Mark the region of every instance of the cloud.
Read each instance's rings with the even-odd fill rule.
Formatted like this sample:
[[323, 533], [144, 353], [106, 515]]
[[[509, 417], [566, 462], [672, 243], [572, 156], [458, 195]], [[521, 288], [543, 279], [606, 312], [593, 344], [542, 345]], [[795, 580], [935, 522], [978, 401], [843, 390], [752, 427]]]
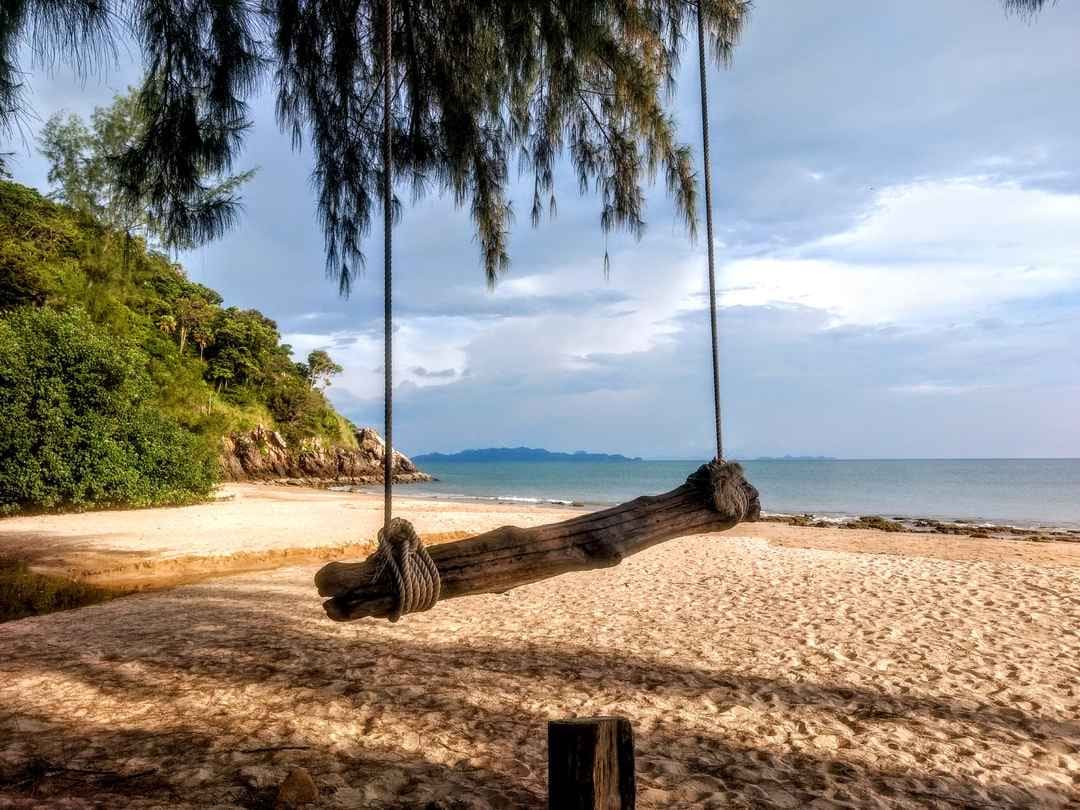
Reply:
[[433, 379], [448, 379], [458, 376], [459, 372], [455, 369], [451, 368], [436, 370], [429, 370], [421, 366], [417, 366], [410, 369], [410, 373], [420, 378]]
[[[979, 455], [984, 429], [1009, 416], [1001, 412], [1006, 401], [1057, 414], [1055, 440], [1041, 443], [1030, 428], [1016, 431], [1013, 452], [1024, 453], [1039, 445], [1050, 455], [1062, 437], [1078, 438], [1058, 406], [1047, 408], [1042, 396], [1075, 398], [1080, 329], [1064, 296], [1080, 296], [1079, 240], [1066, 225], [1080, 210], [1080, 197], [986, 181], [943, 179], [882, 189], [850, 229], [760, 257], [733, 260], [722, 267], [721, 328], [723, 391], [733, 450], [751, 455], [789, 452], [852, 455]], [[496, 294], [507, 300], [560, 294], [582, 296], [590, 303], [579, 312], [521, 310], [492, 319], [463, 316], [446, 329], [444, 320], [403, 315], [396, 345], [405, 357], [425, 358], [399, 376], [399, 436], [414, 449], [455, 450], [472, 443], [545, 443], [560, 448], [632, 452], [647, 456], [708, 455], [711, 405], [705, 275], [701, 254], [673, 240], [619, 253], [618, 301], [589, 296], [601, 283], [567, 264], [525, 276]], [[364, 387], [346, 385], [356, 415], [377, 418], [380, 390], [374, 378]], [[994, 238], [987, 241], [956, 208], [991, 218]], [[946, 418], [928, 412], [917, 432], [912, 417], [930, 403], [951, 408]], [[372, 367], [382, 345], [373, 338], [359, 367]], [[1032, 261], [1019, 269], [1009, 264], [1024, 255]], [[891, 424], [908, 426], [902, 434], [881, 429]], [[961, 410], [967, 413], [961, 428], [954, 423]], [[436, 380], [428, 368], [446, 368]]]
[[949, 179], [908, 184], [879, 191], [865, 215], [848, 229], [793, 248], [731, 262], [723, 268], [724, 305], [794, 304], [829, 311], [833, 324], [945, 321], [990, 319], [1004, 307], [1023, 300], [1037, 300], [1080, 291], [1080, 194], [1066, 194], [977, 179]]

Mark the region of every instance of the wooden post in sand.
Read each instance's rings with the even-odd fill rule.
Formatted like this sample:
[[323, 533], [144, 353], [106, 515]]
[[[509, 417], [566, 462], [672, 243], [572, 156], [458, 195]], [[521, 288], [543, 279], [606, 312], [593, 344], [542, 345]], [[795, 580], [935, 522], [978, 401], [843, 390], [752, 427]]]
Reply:
[[553, 721], [548, 723], [549, 768], [548, 810], [634, 810], [636, 798], [633, 733], [629, 720], [617, 717], [596, 718]]

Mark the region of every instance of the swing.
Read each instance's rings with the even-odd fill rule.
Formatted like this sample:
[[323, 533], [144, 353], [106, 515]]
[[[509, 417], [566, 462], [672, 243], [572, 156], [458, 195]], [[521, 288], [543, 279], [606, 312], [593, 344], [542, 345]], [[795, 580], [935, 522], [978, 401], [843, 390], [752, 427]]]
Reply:
[[758, 491], [745, 479], [739, 464], [723, 461], [720, 414], [717, 327], [704, 32], [701, 2], [697, 8], [712, 355], [716, 458], [690, 475], [684, 484], [663, 495], [644, 496], [611, 508], [556, 523], [530, 528], [506, 526], [466, 539], [427, 549], [409, 521], [392, 517], [392, 303], [391, 220], [392, 201], [391, 102], [391, 0], [384, 4], [383, 147], [384, 272], [384, 520], [374, 555], [359, 563], [330, 562], [316, 574], [315, 583], [329, 618], [340, 621], [383, 616], [395, 622], [404, 614], [426, 611], [442, 599], [485, 593], [501, 593], [519, 586], [573, 571], [597, 569], [616, 565], [626, 557], [664, 541], [693, 534], [723, 531], [760, 516]]

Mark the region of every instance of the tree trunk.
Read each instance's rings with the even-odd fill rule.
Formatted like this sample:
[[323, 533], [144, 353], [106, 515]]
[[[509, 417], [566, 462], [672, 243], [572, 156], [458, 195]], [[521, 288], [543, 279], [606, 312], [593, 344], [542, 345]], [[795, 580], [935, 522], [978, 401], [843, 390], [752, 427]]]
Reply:
[[[678, 488], [659, 496], [644, 496], [618, 506], [558, 523], [529, 528], [507, 526], [467, 539], [428, 548], [441, 576], [441, 599], [484, 593], [500, 593], [515, 587], [573, 571], [597, 569], [616, 565], [624, 558], [659, 543], [682, 536], [726, 530], [745, 520], [756, 520], [761, 510], [757, 490], [745, 480], [738, 464], [715, 461], [699, 468]], [[341, 621], [390, 615], [398, 597], [386, 577], [375, 579], [376, 566], [371, 558], [361, 563], [330, 562], [316, 574], [315, 583], [321, 596], [332, 597], [323, 605], [330, 618]]]

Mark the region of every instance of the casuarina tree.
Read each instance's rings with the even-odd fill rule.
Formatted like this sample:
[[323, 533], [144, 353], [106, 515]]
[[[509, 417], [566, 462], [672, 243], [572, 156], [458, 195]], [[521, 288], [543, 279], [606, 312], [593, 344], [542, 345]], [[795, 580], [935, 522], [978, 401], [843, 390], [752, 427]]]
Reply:
[[[554, 205], [555, 169], [565, 154], [581, 188], [598, 190], [600, 227], [640, 233], [644, 226], [644, 182], [661, 171], [688, 227], [695, 222], [695, 177], [689, 148], [680, 142], [664, 102], [674, 83], [682, 40], [696, 19], [696, 7], [682, 0], [559, 0], [507, 3], [500, 0], [398, 0], [392, 16], [394, 181], [417, 197], [435, 190], [470, 208], [486, 274], [492, 283], [508, 263], [507, 236], [512, 215], [507, 188], [515, 165], [532, 176], [534, 223]], [[237, 219], [237, 197], [208, 195], [207, 176], [228, 176], [237, 163], [249, 125], [248, 105], [260, 85], [273, 87], [279, 122], [295, 142], [310, 147], [328, 270], [345, 291], [363, 262], [363, 240], [380, 211], [383, 48], [383, 0], [88, 0], [12, 0], [0, 11], [0, 123], [14, 124], [22, 103], [18, 55], [29, 52], [43, 61], [65, 60], [85, 72], [132, 39], [141, 51], [147, 75], [137, 98], [146, 124], [117, 165], [126, 190], [176, 243], [195, 243], [219, 235]], [[718, 58], [728, 58], [749, 11], [747, 0], [701, 0], [708, 32]]]
[[[507, 193], [513, 164], [532, 178], [532, 222], [554, 207], [555, 169], [564, 155], [581, 189], [598, 191], [600, 227], [640, 234], [645, 223], [643, 182], [661, 171], [678, 211], [692, 232], [695, 224], [695, 177], [689, 148], [680, 143], [664, 97], [673, 91], [682, 43], [697, 21], [697, 3], [678, 0], [396, 0], [391, 21], [394, 181], [417, 197], [432, 191], [446, 192], [471, 211], [485, 272], [490, 283], [508, 266], [507, 237], [512, 212]], [[386, 68], [382, 0], [7, 0], [0, 7], [0, 126], [13, 129], [24, 106], [19, 56], [28, 52], [42, 62], [66, 61], [84, 72], [134, 41], [142, 53], [146, 75], [138, 97], [146, 125], [117, 165], [125, 189], [176, 244], [197, 243], [219, 235], [237, 220], [237, 195], [212, 195], [206, 178], [228, 176], [238, 160], [249, 125], [248, 104], [260, 85], [272, 85], [280, 125], [291, 134], [294, 145], [310, 144], [328, 271], [346, 292], [363, 259], [362, 242], [380, 208], [382, 106], [379, 83]], [[748, 16], [749, 0], [699, 0], [705, 31], [717, 59], [728, 59]], [[1043, 5], [1043, 0], [1002, 0], [1010, 10], [1031, 13]]]
[[[50, 161], [48, 180], [54, 187], [51, 197], [84, 212], [113, 229], [127, 235], [138, 234], [159, 245], [169, 248], [193, 247], [191, 241], [182, 239], [183, 234], [167, 230], [150, 216], [150, 210], [142, 196], [127, 193], [119, 173], [122, 155], [143, 139], [145, 120], [138, 92], [130, 91], [115, 97], [111, 105], [94, 109], [89, 126], [77, 115], [57, 112], [47, 120], [39, 138], [39, 152]], [[255, 174], [253, 169], [228, 177], [203, 177], [198, 180], [204, 186], [203, 201], [234, 199], [238, 189]]]

